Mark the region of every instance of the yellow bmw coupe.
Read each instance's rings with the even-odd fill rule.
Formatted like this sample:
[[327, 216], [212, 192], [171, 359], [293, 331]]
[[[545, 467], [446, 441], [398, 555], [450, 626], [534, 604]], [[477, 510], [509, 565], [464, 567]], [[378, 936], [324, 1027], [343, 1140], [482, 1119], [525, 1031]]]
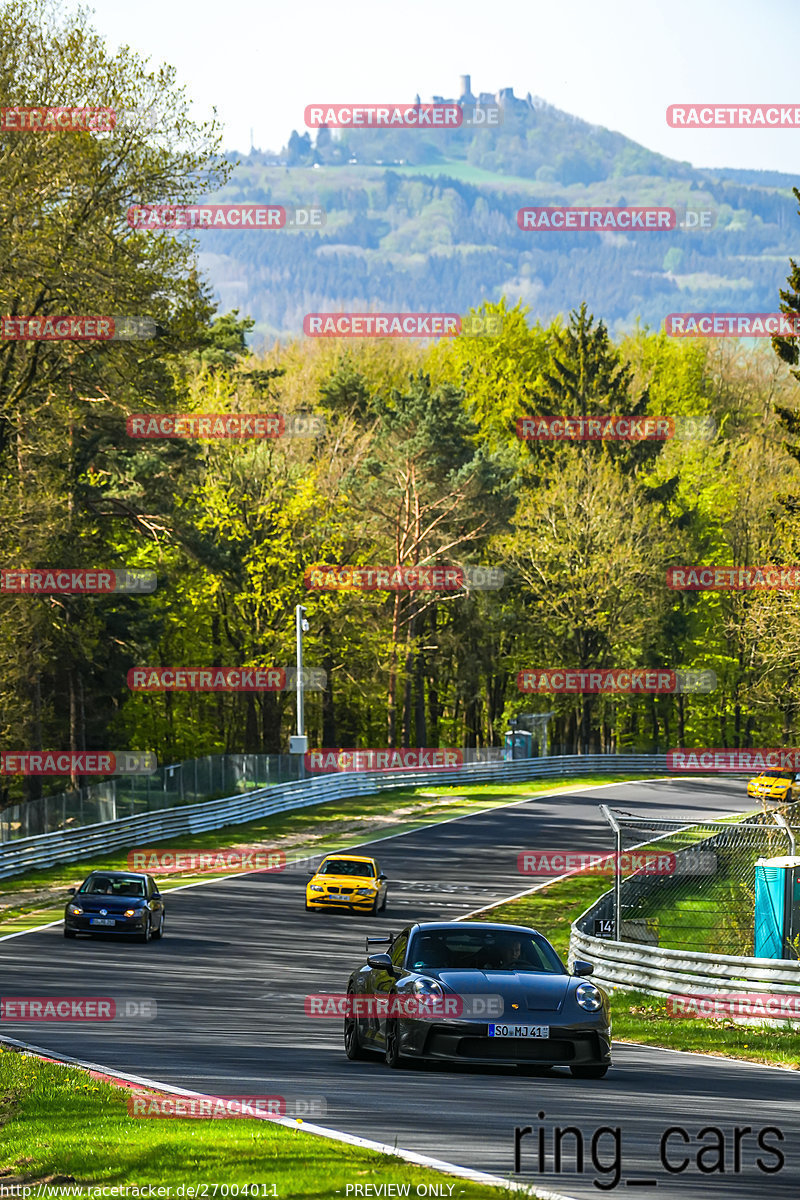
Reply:
[[785, 803], [791, 802], [798, 787], [795, 781], [795, 772], [767, 770], [748, 782], [747, 793], [749, 797]]
[[380, 872], [378, 862], [374, 858], [345, 854], [333, 854], [325, 858], [307, 884], [305, 908], [310, 911], [334, 908], [344, 908], [356, 912], [382, 913], [386, 908], [388, 888], [386, 876]]

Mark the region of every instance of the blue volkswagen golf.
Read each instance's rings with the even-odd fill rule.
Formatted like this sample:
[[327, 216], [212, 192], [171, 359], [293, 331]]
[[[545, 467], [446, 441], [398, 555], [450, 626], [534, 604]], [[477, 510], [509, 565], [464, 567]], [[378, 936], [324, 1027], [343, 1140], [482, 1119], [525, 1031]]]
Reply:
[[120, 871], [94, 870], [78, 889], [70, 889], [71, 898], [66, 904], [64, 922], [64, 938], [75, 938], [80, 932], [92, 935], [104, 933], [132, 935], [144, 942], [162, 937], [164, 933], [165, 905], [154, 879], [143, 873]]

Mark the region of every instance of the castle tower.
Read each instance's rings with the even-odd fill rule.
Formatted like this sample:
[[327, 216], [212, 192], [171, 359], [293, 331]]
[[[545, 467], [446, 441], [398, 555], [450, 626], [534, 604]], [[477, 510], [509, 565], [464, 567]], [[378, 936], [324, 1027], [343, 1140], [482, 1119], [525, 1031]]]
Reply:
[[474, 97], [471, 92], [471, 77], [469, 74], [460, 76], [460, 101], [473, 101]]

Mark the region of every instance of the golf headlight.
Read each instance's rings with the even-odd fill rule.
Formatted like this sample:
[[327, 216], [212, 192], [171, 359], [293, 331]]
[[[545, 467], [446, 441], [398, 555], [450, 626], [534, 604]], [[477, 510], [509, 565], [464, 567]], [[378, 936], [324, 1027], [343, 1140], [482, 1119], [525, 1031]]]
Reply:
[[67, 910], [70, 915], [80, 915], [83, 913], [83, 909], [78, 905], [72, 903], [68, 905]]
[[413, 982], [412, 989], [415, 995], [433, 996], [439, 999], [444, 999], [444, 992], [442, 987], [437, 981], [425, 979], [418, 979]]
[[324, 891], [324, 887], [322, 885], [310, 884], [308, 890], [318, 892]]
[[578, 986], [575, 993], [577, 1002], [581, 1007], [590, 1012], [597, 1012], [602, 1006], [602, 995], [595, 985], [588, 983], [584, 983]]
[[124, 916], [128, 918], [141, 915], [145, 910], [142, 908], [129, 908], [124, 911]]

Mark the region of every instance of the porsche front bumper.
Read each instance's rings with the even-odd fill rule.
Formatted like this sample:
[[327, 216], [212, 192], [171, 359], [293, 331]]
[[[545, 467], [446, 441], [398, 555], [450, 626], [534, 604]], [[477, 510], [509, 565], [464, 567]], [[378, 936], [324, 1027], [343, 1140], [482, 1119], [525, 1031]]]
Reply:
[[410, 1056], [473, 1064], [515, 1065], [527, 1063], [546, 1065], [574, 1065], [609, 1064], [611, 1060], [611, 1037], [609, 1028], [603, 1023], [595, 1026], [557, 1025], [550, 1020], [550, 1037], [541, 1039], [489, 1037], [487, 1022], [445, 1022], [401, 1021], [401, 1050]]

